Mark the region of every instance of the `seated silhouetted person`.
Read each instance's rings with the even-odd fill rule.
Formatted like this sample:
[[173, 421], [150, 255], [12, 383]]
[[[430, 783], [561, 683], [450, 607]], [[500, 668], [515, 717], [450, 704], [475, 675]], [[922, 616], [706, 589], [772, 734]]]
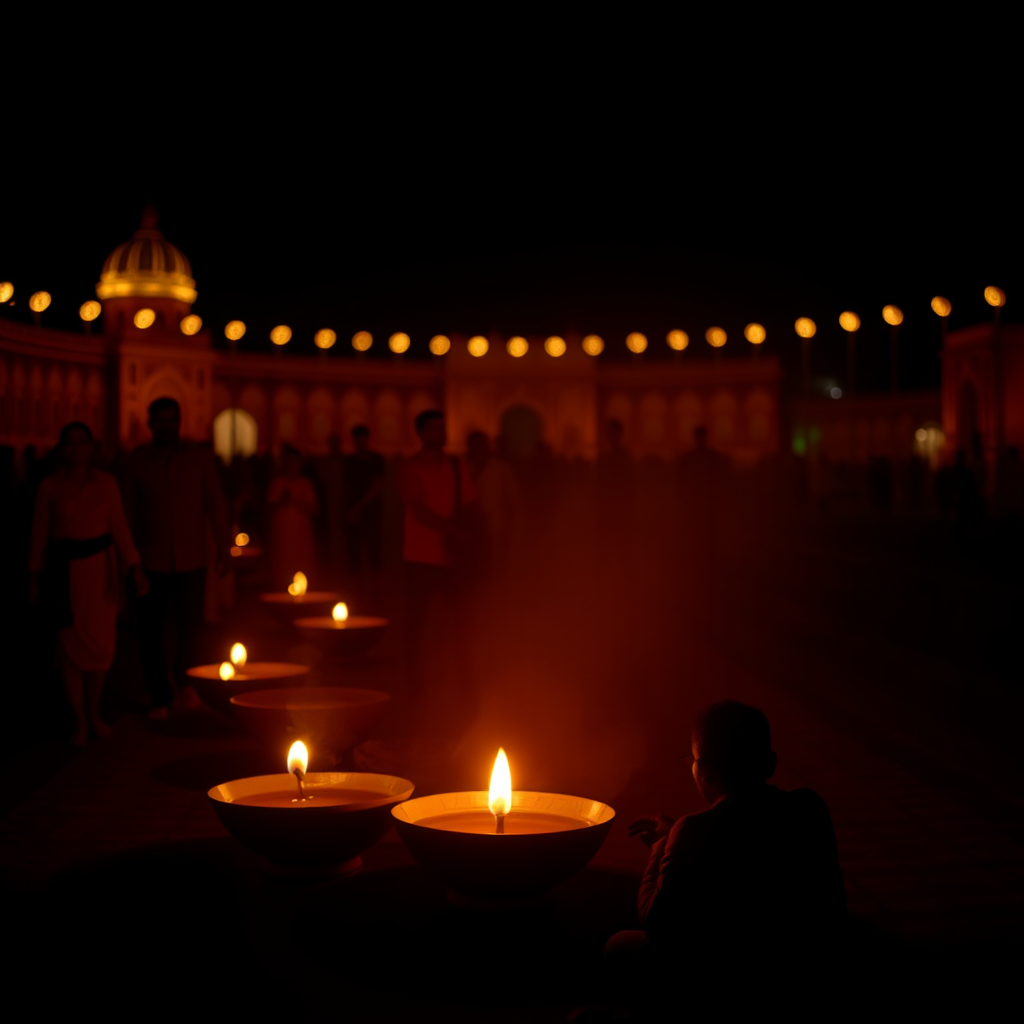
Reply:
[[768, 784], [776, 766], [767, 717], [759, 710], [733, 700], [707, 706], [698, 716], [692, 735], [693, 778], [710, 808], [672, 822], [669, 818], [641, 819], [629, 828], [651, 846], [650, 860], [640, 888], [637, 908], [644, 931], [619, 933], [608, 944], [607, 954], [643, 985], [685, 976], [696, 985], [733, 978], [737, 985], [766, 968], [770, 974], [785, 976], [833, 957], [846, 915], [844, 886], [830, 814], [824, 801], [810, 789], [784, 791]]

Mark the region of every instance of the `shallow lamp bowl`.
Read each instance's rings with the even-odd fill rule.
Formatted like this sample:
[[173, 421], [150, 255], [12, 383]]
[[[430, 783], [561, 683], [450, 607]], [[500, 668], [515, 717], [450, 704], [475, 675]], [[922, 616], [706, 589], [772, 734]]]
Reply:
[[330, 615], [331, 610], [340, 597], [337, 592], [307, 590], [304, 594], [294, 596], [285, 592], [268, 592], [259, 595], [260, 601], [279, 621], [290, 623], [300, 616]]
[[309, 666], [295, 663], [251, 662], [236, 668], [234, 677], [225, 681], [219, 677], [219, 665], [203, 665], [188, 669], [187, 674], [196, 690], [207, 705], [223, 714], [232, 715], [235, 711], [232, 700], [236, 695], [264, 689], [286, 687], [307, 680], [311, 670]]
[[283, 758], [294, 739], [303, 739], [324, 763], [336, 764], [341, 756], [366, 739], [377, 725], [391, 698], [387, 692], [359, 688], [302, 686], [289, 688], [267, 689], [233, 695], [231, 702], [235, 717], [275, 755]]
[[[289, 806], [290, 799], [298, 794], [295, 777], [284, 773], [239, 779], [210, 788], [208, 795], [222, 824], [237, 841], [266, 860], [269, 873], [275, 876], [309, 880], [351, 874], [361, 868], [360, 854], [380, 840], [395, 823], [390, 810], [414, 792], [413, 782], [394, 776], [365, 773], [306, 773], [304, 781], [306, 792], [315, 796], [311, 806]], [[350, 791], [356, 798], [353, 802], [316, 805], [316, 798], [341, 791]], [[259, 805], [260, 799], [271, 805]]]
[[539, 895], [582, 870], [598, 852], [610, 829], [616, 812], [608, 805], [594, 800], [567, 795], [521, 791], [512, 792], [512, 811], [506, 820], [509, 824], [517, 814], [551, 816], [574, 822], [576, 827], [528, 834], [443, 830], [423, 822], [462, 813], [477, 820], [489, 811], [487, 791], [431, 795], [404, 802], [391, 810], [400, 837], [417, 862], [448, 884], [457, 896], [514, 899]]
[[351, 615], [344, 621], [335, 623], [328, 608], [328, 614], [320, 616], [305, 616], [294, 619], [294, 624], [304, 638], [320, 645], [324, 645], [336, 654], [346, 657], [358, 656], [370, 650], [382, 637], [389, 624], [389, 620], [383, 617], [359, 615]]

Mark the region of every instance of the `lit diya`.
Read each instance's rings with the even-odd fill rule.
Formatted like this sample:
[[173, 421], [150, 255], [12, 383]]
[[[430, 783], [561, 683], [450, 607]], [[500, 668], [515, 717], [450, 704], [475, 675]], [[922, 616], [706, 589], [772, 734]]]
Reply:
[[367, 689], [343, 687], [302, 687], [267, 689], [232, 696], [231, 701], [236, 717], [269, 748], [283, 753], [292, 741], [301, 736], [316, 750], [320, 765], [336, 765], [350, 750], [369, 736], [379, 721], [390, 699], [386, 692]]
[[356, 873], [361, 867], [360, 854], [384, 837], [394, 822], [390, 812], [394, 805], [410, 796], [415, 788], [410, 781], [393, 776], [363, 773], [307, 773], [308, 753], [304, 743], [297, 741], [288, 753], [286, 773], [245, 778], [218, 785], [207, 791], [218, 817], [228, 832], [242, 845], [266, 859], [268, 873], [281, 877], [312, 880]]
[[345, 602], [337, 602], [329, 615], [296, 618], [294, 624], [304, 637], [316, 641], [326, 640], [331, 643], [337, 653], [351, 656], [364, 653], [378, 641], [389, 624], [389, 620], [382, 617], [359, 615], [351, 615]]
[[514, 899], [538, 895], [582, 870], [599, 850], [616, 814], [610, 806], [594, 800], [560, 794], [513, 791], [505, 750], [499, 748], [488, 791], [439, 794], [408, 801], [392, 809], [399, 835], [416, 861], [451, 885], [455, 901], [479, 898]]
[[260, 594], [260, 600], [280, 618], [292, 621], [296, 615], [313, 613], [323, 610], [324, 614], [338, 599], [339, 595], [335, 592], [309, 590], [307, 576], [302, 572], [295, 572], [292, 583], [288, 585], [286, 592], [276, 592]]
[[250, 536], [244, 532], [238, 532], [235, 536], [230, 552], [235, 568], [242, 572], [263, 554], [263, 549], [256, 545], [252, 544]]
[[281, 687], [301, 680], [310, 673], [310, 666], [292, 663], [262, 662], [249, 662], [246, 649], [242, 643], [235, 643], [231, 648], [228, 661], [189, 668], [187, 672], [201, 698], [211, 707], [225, 714], [232, 713], [231, 698], [239, 694], [266, 688]]

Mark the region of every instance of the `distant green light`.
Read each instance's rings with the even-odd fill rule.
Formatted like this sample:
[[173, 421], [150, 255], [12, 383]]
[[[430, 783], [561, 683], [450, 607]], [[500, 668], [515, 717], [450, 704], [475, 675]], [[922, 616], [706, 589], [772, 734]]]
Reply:
[[807, 449], [807, 444], [806, 439], [802, 433], [794, 435], [792, 442], [792, 449], [795, 454], [799, 456], [803, 456], [806, 455]]

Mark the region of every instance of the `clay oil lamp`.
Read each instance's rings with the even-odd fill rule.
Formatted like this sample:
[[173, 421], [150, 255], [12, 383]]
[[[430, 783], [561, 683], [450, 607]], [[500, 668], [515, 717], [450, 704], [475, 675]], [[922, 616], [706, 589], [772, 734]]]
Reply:
[[339, 599], [337, 592], [309, 590], [307, 576], [302, 572], [296, 572], [291, 583], [285, 591], [260, 594], [260, 601], [280, 619], [290, 622], [298, 615], [306, 615], [319, 613], [328, 614], [330, 607]]
[[313, 641], [330, 644], [336, 653], [346, 656], [355, 656], [363, 653], [376, 644], [389, 624], [389, 620], [383, 617], [351, 615], [345, 602], [337, 602], [328, 615], [297, 618], [294, 623], [304, 637]]
[[353, 874], [361, 868], [360, 854], [384, 837], [394, 822], [390, 809], [410, 796], [415, 788], [410, 781], [393, 776], [364, 773], [307, 773], [308, 751], [300, 740], [289, 750], [286, 773], [245, 778], [223, 783], [207, 791], [221, 823], [240, 844], [263, 857], [269, 874], [297, 880], [315, 880]]
[[280, 688], [304, 679], [310, 672], [310, 667], [303, 664], [270, 662], [249, 662], [246, 649], [241, 643], [235, 643], [230, 650], [230, 660], [221, 663], [196, 666], [188, 669], [187, 673], [200, 696], [207, 705], [224, 714], [231, 714], [233, 710], [229, 700], [236, 695], [265, 688]]
[[241, 572], [251, 569], [264, 552], [262, 548], [252, 543], [249, 535], [244, 532], [237, 532], [230, 550], [232, 565], [236, 571]]
[[390, 695], [382, 691], [341, 687], [304, 687], [266, 689], [232, 696], [231, 701], [235, 716], [269, 750], [283, 754], [293, 740], [302, 736], [317, 753], [318, 766], [334, 766], [344, 762], [353, 748], [369, 736], [379, 721], [390, 700]]
[[512, 790], [509, 766], [504, 751], [499, 748], [488, 791], [437, 794], [408, 801], [392, 809], [400, 837], [416, 861], [451, 886], [450, 900], [458, 904], [488, 906], [534, 898], [582, 870], [599, 850], [616, 814], [610, 806], [595, 800], [569, 795]]

